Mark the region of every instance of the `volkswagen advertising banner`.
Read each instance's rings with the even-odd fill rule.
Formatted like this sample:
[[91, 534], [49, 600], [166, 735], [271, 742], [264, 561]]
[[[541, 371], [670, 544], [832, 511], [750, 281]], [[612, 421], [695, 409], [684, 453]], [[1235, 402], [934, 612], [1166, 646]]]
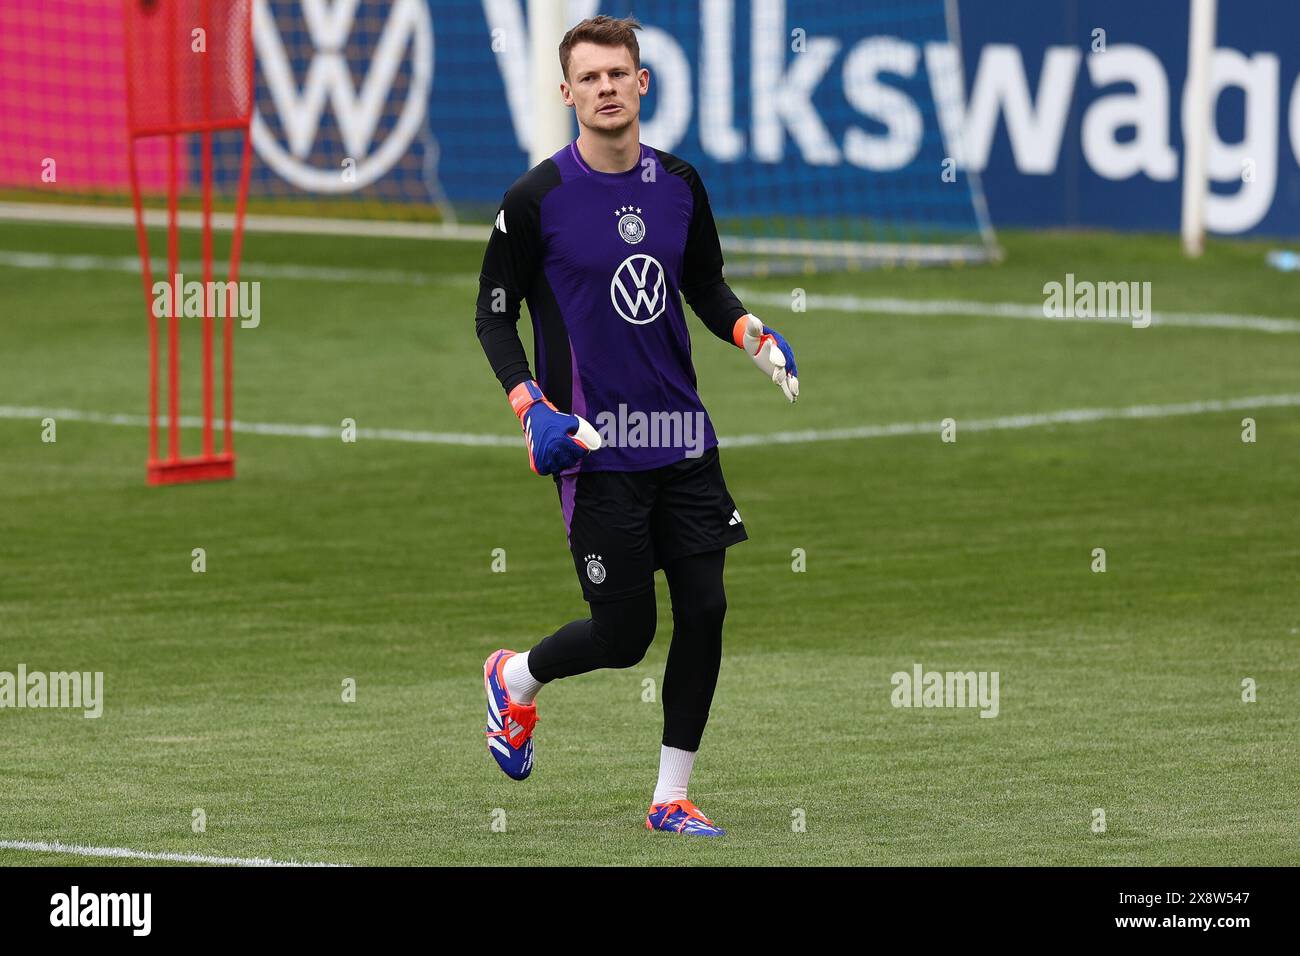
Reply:
[[[956, 122], [963, 135], [949, 145], [958, 165], [981, 172], [994, 225], [1107, 227], [1176, 230], [1179, 221], [1189, 13], [1185, 0], [1133, 3], [1122, 0], [961, 0], [960, 19], [966, 90]], [[451, 200], [492, 202], [526, 164], [530, 108], [535, 96], [552, 94], [528, 88], [525, 0], [398, 0], [390, 4], [258, 1], [257, 48], [265, 89], [260, 108], [280, 113], [279, 137], [259, 117], [255, 144], [269, 171], [307, 189], [339, 189], [338, 165], [314, 166], [312, 145], [328, 122], [357, 161], [356, 187], [394, 173], [397, 158], [410, 151], [426, 152], [418, 169]], [[801, 70], [791, 63], [765, 93], [795, 106], [772, 111], [784, 125], [782, 146], [808, 163], [848, 163], [843, 150], [825, 152], [797, 127], [828, 124], [817, 112], [822, 87], [846, 83], [845, 60], [881, 18], [836, 3], [645, 0], [635, 10], [647, 27], [641, 38], [643, 61], [652, 72], [652, 93], [645, 106], [645, 138], [704, 167], [734, 167], [749, 183], [760, 182], [775, 160], [753, 127], [766, 110], [748, 93], [755, 50], [790, 46], [788, 35], [806, 19], [825, 32], [810, 35]], [[1208, 225], [1214, 233], [1300, 234], [1300, 43], [1300, 5], [1237, 0], [1221, 4], [1212, 79], [1216, 115], [1210, 139]], [[701, 134], [702, 123], [728, 116], [741, 135], [730, 141]], [[282, 32], [310, 36], [312, 51], [295, 62], [285, 55]], [[938, 56], [932, 36], [901, 36], [919, 60]], [[876, 79], [893, 95], [906, 97], [909, 79], [881, 70]], [[601, 12], [598, 1], [570, 3], [573, 18]], [[366, 72], [347, 71], [344, 57], [368, 58]], [[352, 36], [362, 19], [371, 23], [361, 46]], [[380, 115], [393, 116], [385, 137], [375, 136]], [[902, 123], [880, 127], [885, 135], [906, 136]], [[404, 95], [402, 107], [384, 110], [384, 99]], [[720, 24], [732, 27], [721, 41], [708, 35]], [[860, 175], [889, 176], [888, 164]], [[843, 139], [843, 130], [829, 129], [830, 140]], [[717, 58], [730, 70], [722, 83]]]
[[[918, 115], [937, 110], [945, 151], [958, 168], [980, 173], [994, 225], [1176, 230], [1180, 219], [1189, 15], [1187, 0], [960, 0], [960, 44], [948, 43], [949, 5], [942, 0], [901, 0], [864, 5], [786, 0], [640, 0], [634, 11], [646, 26], [639, 43], [653, 80], [643, 113], [643, 139], [695, 163], [709, 182], [724, 177], [745, 185], [738, 197], [785, 195], [793, 166], [818, 166], [895, 189], [914, 182], [941, 158], [918, 147]], [[530, 87], [526, 0], [253, 0], [257, 85], [253, 195], [354, 195], [425, 204], [449, 201], [472, 218], [491, 213], [507, 185], [527, 166], [530, 120], [539, 98], [559, 93]], [[1220, 3], [1211, 82], [1215, 119], [1210, 132], [1208, 226], [1216, 234], [1300, 234], [1300, 4], [1237, 0]], [[69, 163], [70, 185], [92, 189], [124, 187], [124, 146], [107, 104], [94, 135], [64, 142], [67, 127], [16, 101], [0, 121], [9, 143], [55, 144], [85, 162]], [[121, 12], [117, 0], [106, 0], [77, 22], [60, 25], [58, 51], [34, 41], [17, 53], [76, 104], [109, 103], [111, 83], [85, 90], [86, 77], [74, 70], [39, 70], [41, 58], [110, 40]], [[629, 11], [593, 0], [571, 0], [569, 18]], [[961, 62], [964, 90], [938, 91], [935, 82]], [[228, 157], [217, 168], [219, 186], [235, 177], [238, 163]], [[11, 170], [34, 168], [16, 161], [1, 185], [22, 185]]]

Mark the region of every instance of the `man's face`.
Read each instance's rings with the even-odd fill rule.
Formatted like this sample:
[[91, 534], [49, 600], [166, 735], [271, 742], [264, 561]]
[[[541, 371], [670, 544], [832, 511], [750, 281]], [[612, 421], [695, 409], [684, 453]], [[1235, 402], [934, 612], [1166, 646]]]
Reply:
[[560, 85], [565, 104], [574, 107], [579, 124], [602, 132], [615, 133], [627, 127], [639, 116], [640, 98], [648, 92], [649, 72], [646, 68], [635, 71], [630, 50], [622, 46], [600, 46], [582, 41], [570, 50], [568, 81]]

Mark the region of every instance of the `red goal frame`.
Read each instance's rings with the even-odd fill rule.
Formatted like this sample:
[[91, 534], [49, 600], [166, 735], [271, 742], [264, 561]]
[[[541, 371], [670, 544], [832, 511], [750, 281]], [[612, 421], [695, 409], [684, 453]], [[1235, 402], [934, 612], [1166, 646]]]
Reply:
[[[189, 136], [201, 137], [201, 234], [204, 290], [213, 280], [212, 196], [213, 188], [213, 134], [224, 131], [242, 131], [243, 145], [229, 262], [229, 281], [237, 284], [251, 165], [250, 126], [255, 88], [252, 31], [252, 0], [124, 0], [128, 144], [130, 179], [149, 330], [149, 442], [146, 477], [149, 486], [234, 478], [233, 430], [233, 299], [227, 298], [224, 313], [222, 377], [224, 406], [222, 450], [214, 450], [213, 367], [213, 316], [206, 304], [202, 321], [202, 443], [199, 455], [182, 456], [180, 437], [180, 333], [178, 312], [182, 298], [179, 282], [181, 148]], [[137, 159], [137, 142], [154, 137], [167, 139], [167, 217], [168, 281], [172, 284], [168, 334], [168, 399], [166, 456], [159, 454], [159, 316], [155, 314], [151, 259]], [[205, 50], [192, 50], [196, 31], [203, 30]], [[214, 69], [223, 69], [224, 87], [214, 87]]]

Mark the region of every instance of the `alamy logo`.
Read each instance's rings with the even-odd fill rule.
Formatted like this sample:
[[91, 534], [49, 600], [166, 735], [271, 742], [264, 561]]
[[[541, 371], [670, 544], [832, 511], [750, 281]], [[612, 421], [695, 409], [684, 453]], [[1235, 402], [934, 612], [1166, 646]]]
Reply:
[[642, 448], [684, 448], [686, 458], [698, 458], [703, 455], [706, 436], [706, 421], [704, 412], [664, 411], [647, 412], [636, 410], [629, 411], [627, 403], [619, 403], [616, 410], [602, 410], [593, 417], [592, 423], [601, 436], [602, 447]]
[[151, 893], [82, 893], [77, 885], [73, 885], [69, 893], [56, 893], [51, 898], [50, 925], [56, 927], [130, 927], [135, 936], [148, 936], [151, 931]]
[[171, 281], [161, 280], [154, 282], [152, 288], [153, 295], [152, 310], [155, 318], [214, 318], [239, 317], [241, 328], [256, 328], [260, 323], [260, 282], [186, 281], [182, 272], [174, 273]]
[[915, 663], [911, 673], [904, 671], [895, 672], [890, 678], [894, 688], [891, 694], [891, 705], [896, 708], [925, 707], [946, 707], [950, 708], [981, 707], [980, 718], [995, 718], [999, 711], [999, 672], [949, 672], [923, 671], [921, 664]]
[[0, 708], [28, 708], [32, 709], [51, 708], [82, 709], [86, 719], [100, 718], [103, 711], [103, 672], [29, 672], [24, 664], [19, 664], [16, 673], [0, 670]]
[[610, 293], [614, 308], [623, 319], [633, 324], [649, 324], [661, 315], [667, 303], [664, 269], [656, 259], [646, 254], [635, 254], [626, 258], [616, 270], [611, 282]]
[[[287, 151], [255, 108], [249, 133], [259, 156], [283, 178], [304, 190], [329, 193], [352, 192], [377, 181], [404, 157], [424, 122], [433, 77], [434, 59], [433, 27], [426, 0], [395, 0], [377, 38], [372, 28], [354, 31], [358, 1], [328, 3], [324, 0], [301, 0], [302, 19], [315, 51], [299, 95], [294, 70], [269, 0], [255, 0], [253, 27], [256, 59], [288, 145]], [[318, 137], [327, 100], [331, 107], [344, 151], [356, 164], [352, 177], [341, 176], [339, 166], [321, 167], [308, 162]], [[392, 125], [384, 122], [386, 105], [396, 92], [406, 97]], [[359, 90], [355, 87], [349, 57], [368, 66]], [[387, 133], [377, 148], [371, 150], [381, 125]], [[400, 75], [409, 56], [409, 79]]]
[[1108, 282], [1076, 281], [1073, 273], [1067, 273], [1064, 284], [1052, 280], [1043, 286], [1044, 301], [1043, 314], [1045, 318], [1093, 318], [1132, 319], [1132, 328], [1148, 328], [1152, 320], [1151, 282]]

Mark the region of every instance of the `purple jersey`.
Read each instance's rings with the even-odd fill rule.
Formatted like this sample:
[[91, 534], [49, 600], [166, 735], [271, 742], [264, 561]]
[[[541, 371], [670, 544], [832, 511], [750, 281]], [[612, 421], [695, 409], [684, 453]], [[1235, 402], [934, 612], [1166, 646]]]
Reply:
[[600, 432], [605, 444], [569, 471], [640, 471], [699, 456], [718, 443], [699, 396], [681, 295], [717, 336], [730, 342], [733, 323], [746, 311], [723, 281], [721, 249], [706, 193], [695, 170], [681, 159], [641, 143], [638, 162], [624, 173], [601, 173], [588, 167], [574, 142], [533, 168], [512, 185], [501, 205], [484, 259], [476, 317], [479, 337], [505, 390], [531, 377], [516, 328], [520, 300], [526, 300], [532, 318], [538, 383], [558, 409], [584, 417]]

